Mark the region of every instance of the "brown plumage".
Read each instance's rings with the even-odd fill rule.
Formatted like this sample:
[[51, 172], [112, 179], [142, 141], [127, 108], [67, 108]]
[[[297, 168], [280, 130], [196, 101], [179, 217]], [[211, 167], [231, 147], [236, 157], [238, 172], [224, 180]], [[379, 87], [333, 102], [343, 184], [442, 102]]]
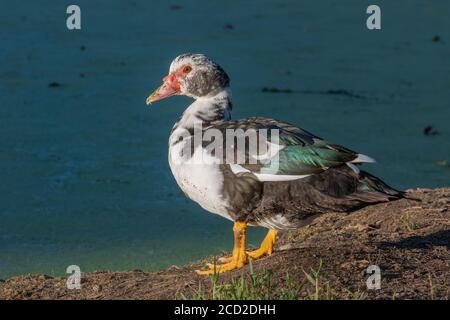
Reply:
[[225, 173], [224, 195], [235, 205], [229, 212], [235, 212], [235, 219], [244, 221], [252, 225], [268, 226], [268, 221], [279, 214], [285, 218], [285, 223], [281, 225], [272, 223], [270, 227], [279, 230], [297, 228], [311, 222], [311, 218], [331, 212], [350, 212], [368, 205], [403, 198], [403, 193], [390, 187], [379, 179], [363, 171], [356, 173], [347, 166], [343, 165], [336, 168], [331, 168], [319, 174], [312, 175], [302, 179], [289, 181], [261, 182], [251, 173], [246, 173], [235, 175], [229, 170], [224, 169]]

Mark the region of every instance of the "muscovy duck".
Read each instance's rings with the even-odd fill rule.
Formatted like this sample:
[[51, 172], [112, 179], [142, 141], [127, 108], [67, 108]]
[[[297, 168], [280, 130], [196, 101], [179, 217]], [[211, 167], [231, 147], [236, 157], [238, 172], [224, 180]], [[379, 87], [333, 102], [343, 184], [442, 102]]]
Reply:
[[[350, 212], [367, 205], [403, 198], [403, 193], [392, 188], [376, 177], [358, 168], [360, 163], [375, 162], [372, 158], [322, 139], [311, 133], [286, 122], [262, 117], [255, 117], [231, 121], [232, 106], [230, 80], [226, 72], [216, 63], [205, 55], [188, 53], [176, 57], [171, 63], [169, 73], [163, 80], [163, 84], [147, 98], [147, 104], [175, 95], [185, 95], [195, 99], [174, 125], [169, 140], [169, 164], [177, 183], [187, 196], [206, 210], [219, 215], [234, 222], [234, 245], [231, 257], [221, 259], [220, 264], [208, 264], [206, 270], [197, 270], [198, 274], [205, 275], [232, 270], [243, 266], [250, 260], [271, 254], [279, 231], [303, 227], [320, 215], [330, 212]], [[266, 227], [269, 231], [258, 249], [247, 252], [245, 244], [247, 225]], [[227, 142], [228, 132], [239, 131], [245, 134], [230, 136]], [[252, 148], [252, 144], [260, 144], [271, 150]], [[256, 140], [251, 140], [248, 132], [256, 132]], [[221, 137], [225, 141], [215, 141]], [[199, 142], [196, 133], [201, 137]]]

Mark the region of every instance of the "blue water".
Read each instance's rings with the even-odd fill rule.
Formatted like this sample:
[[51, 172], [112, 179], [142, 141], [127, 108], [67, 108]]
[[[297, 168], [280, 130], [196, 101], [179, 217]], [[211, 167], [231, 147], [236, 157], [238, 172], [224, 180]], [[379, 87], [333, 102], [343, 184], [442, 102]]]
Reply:
[[[365, 167], [397, 188], [449, 186], [450, 169], [436, 164], [440, 160], [450, 160], [450, 3], [445, 1], [376, 1], [382, 10], [382, 31], [368, 31], [365, 26], [367, 1], [264, 1], [174, 1], [171, 5], [164, 1], [75, 1], [82, 9], [82, 31], [69, 31], [66, 27], [66, 2], [46, 0], [24, 3], [16, 1], [0, 4], [0, 278], [27, 273], [64, 274], [67, 265], [78, 264], [82, 271], [139, 269], [157, 270], [228, 250], [231, 245], [231, 223], [208, 213], [184, 197], [172, 177], [167, 162], [167, 138], [174, 121], [191, 101], [186, 97], [174, 97], [147, 109], [144, 98], [159, 84], [173, 58], [183, 52], [203, 52], [218, 61], [231, 76], [234, 101], [234, 118], [261, 115], [290, 121], [329, 140], [363, 152], [377, 159], [379, 163]], [[341, 95], [294, 93], [262, 93], [262, 87], [318, 91], [344, 89], [363, 97], [358, 98]], [[265, 230], [251, 229], [249, 243], [257, 244]], [[441, 134], [425, 137], [422, 129], [430, 124]], [[61, 86], [48, 87], [55, 81]], [[441, 41], [431, 41], [437, 34]]]

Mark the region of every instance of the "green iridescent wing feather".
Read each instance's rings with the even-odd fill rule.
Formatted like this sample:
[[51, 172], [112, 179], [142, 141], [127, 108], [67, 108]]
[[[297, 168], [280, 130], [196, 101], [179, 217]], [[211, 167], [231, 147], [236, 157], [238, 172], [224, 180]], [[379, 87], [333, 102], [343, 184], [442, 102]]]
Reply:
[[[245, 130], [252, 129], [257, 130], [266, 129], [268, 134], [268, 140], [272, 143], [276, 143], [283, 147], [276, 156], [272, 157], [269, 161], [262, 161], [257, 164], [240, 164], [245, 168], [256, 173], [262, 173], [278, 175], [308, 175], [322, 172], [328, 168], [339, 166], [347, 162], [354, 160], [358, 155], [357, 153], [344, 147], [328, 143], [324, 140], [302, 129], [289, 124], [272, 119], [257, 117], [235, 121], [228, 121], [214, 126], [218, 130], [231, 129], [241, 129]], [[270, 134], [272, 128], [278, 130], [278, 140], [274, 139]], [[246, 160], [250, 156], [246, 154]]]
[[[286, 146], [278, 153], [278, 160], [275, 156], [271, 162], [264, 165], [260, 170], [261, 173], [284, 175], [303, 175], [319, 173], [331, 167], [339, 166], [356, 158], [357, 157], [356, 153], [349, 153], [333, 149], [332, 146], [327, 145], [313, 146], [315, 145], [305, 146], [292, 145]], [[274, 165], [273, 161], [278, 161], [278, 166]]]

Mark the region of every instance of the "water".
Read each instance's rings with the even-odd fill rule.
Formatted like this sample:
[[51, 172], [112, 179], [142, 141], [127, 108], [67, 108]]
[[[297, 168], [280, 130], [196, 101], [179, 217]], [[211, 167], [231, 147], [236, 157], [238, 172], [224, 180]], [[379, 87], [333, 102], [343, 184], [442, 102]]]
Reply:
[[[436, 165], [438, 160], [450, 160], [450, 91], [450, 3], [442, 1], [377, 1], [382, 9], [382, 31], [368, 31], [365, 26], [367, 1], [348, 1], [345, 6], [339, 1], [176, 1], [173, 8], [164, 1], [79, 1], [82, 12], [82, 31], [66, 30], [66, 4], [59, 1], [11, 2], [2, 4], [0, 14], [0, 179], [0, 278], [27, 273], [64, 274], [67, 265], [78, 264], [83, 271], [140, 269], [153, 270], [190, 261], [229, 249], [231, 245], [231, 223], [204, 211], [186, 198], [178, 188], [167, 165], [167, 138], [174, 121], [190, 102], [186, 97], [175, 97], [147, 108], [144, 103], [146, 97], [159, 84], [173, 58], [183, 52], [201, 52], [212, 56], [231, 75], [234, 100], [234, 118], [258, 115], [288, 120], [330, 140], [373, 156], [379, 163], [365, 167], [397, 188], [449, 186], [450, 169]], [[262, 87], [277, 87], [283, 89], [320, 91], [345, 89], [363, 97], [355, 98], [342, 95], [262, 93]], [[251, 229], [249, 242], [257, 245], [265, 230]], [[422, 135], [423, 127], [433, 125], [441, 134], [431, 137]], [[58, 82], [60, 87], [48, 87], [51, 82]], [[436, 34], [442, 41], [432, 42]], [[230, 23], [233, 29], [223, 28]]]

